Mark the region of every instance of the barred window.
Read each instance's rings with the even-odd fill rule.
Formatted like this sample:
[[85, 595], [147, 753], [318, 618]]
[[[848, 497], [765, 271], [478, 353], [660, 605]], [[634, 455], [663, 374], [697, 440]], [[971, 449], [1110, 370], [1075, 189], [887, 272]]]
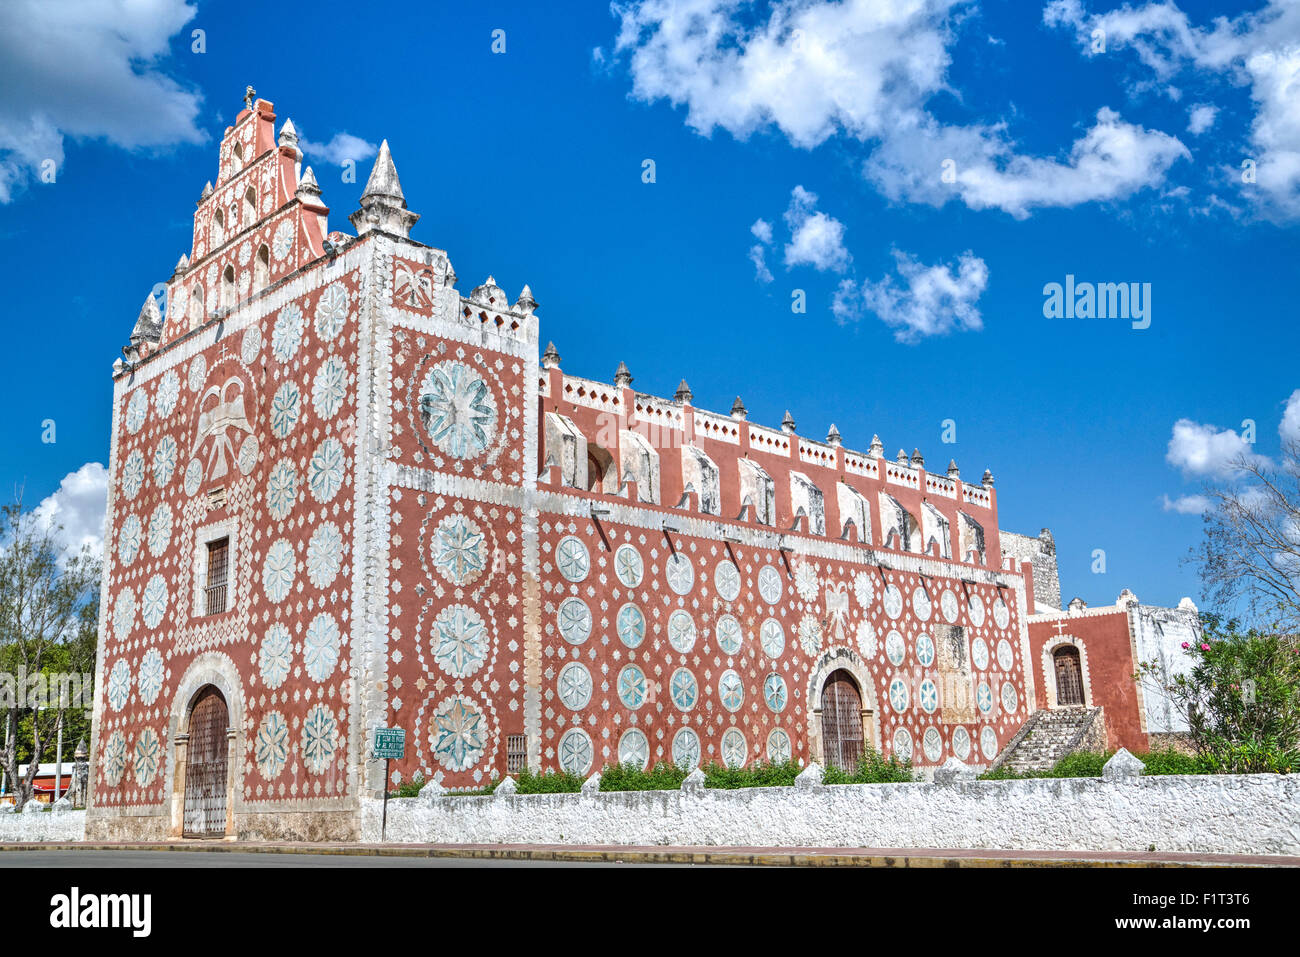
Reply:
[[507, 740], [507, 774], [515, 774], [521, 772], [524, 768], [526, 760], [526, 737], [522, 735], [508, 735]]
[[206, 615], [223, 614], [227, 609], [229, 554], [229, 538], [225, 537], [211, 542], [207, 544], [208, 556], [206, 586]]

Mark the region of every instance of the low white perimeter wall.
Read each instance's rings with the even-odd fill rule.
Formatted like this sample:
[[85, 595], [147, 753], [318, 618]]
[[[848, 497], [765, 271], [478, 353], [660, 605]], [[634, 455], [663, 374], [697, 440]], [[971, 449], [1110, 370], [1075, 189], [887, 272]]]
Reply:
[[[888, 784], [675, 791], [390, 799], [386, 836], [388, 842], [501, 844], [603, 844], [701, 846], [761, 846], [1087, 850], [1147, 850], [1300, 855], [1300, 775], [1243, 775], [1239, 776], [1162, 776], [1110, 783], [1099, 778], [993, 781], [947, 784]], [[381, 801], [363, 803], [362, 840], [379, 841]]]
[[41, 842], [78, 842], [84, 839], [86, 812], [82, 810], [59, 812], [43, 812], [34, 810], [24, 813], [0, 813], [0, 843]]

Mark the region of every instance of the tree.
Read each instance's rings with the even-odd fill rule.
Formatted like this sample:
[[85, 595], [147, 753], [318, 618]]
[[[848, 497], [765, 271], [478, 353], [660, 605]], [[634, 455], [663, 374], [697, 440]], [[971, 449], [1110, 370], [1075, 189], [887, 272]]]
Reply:
[[1222, 487], [1207, 487], [1205, 491], [1210, 503], [1204, 514], [1205, 534], [1200, 547], [1193, 554], [1209, 599], [1220, 608], [1243, 607], [1257, 619], [1287, 630], [1300, 630], [1300, 441], [1285, 441], [1280, 465], [1258, 456], [1239, 457], [1233, 465], [1234, 482]]
[[[19, 808], [31, 798], [33, 781], [52, 736], [66, 719], [68, 707], [81, 707], [81, 701], [67, 701], [70, 683], [49, 676], [92, 672], [93, 667], [101, 562], [87, 547], [75, 555], [67, 554], [58, 539], [59, 527], [52, 527], [30, 511], [23, 510], [20, 494], [13, 503], [0, 508], [0, 670], [0, 712], [7, 716], [12, 741], [0, 740], [0, 755]], [[20, 751], [30, 755], [27, 773], [19, 778]]]

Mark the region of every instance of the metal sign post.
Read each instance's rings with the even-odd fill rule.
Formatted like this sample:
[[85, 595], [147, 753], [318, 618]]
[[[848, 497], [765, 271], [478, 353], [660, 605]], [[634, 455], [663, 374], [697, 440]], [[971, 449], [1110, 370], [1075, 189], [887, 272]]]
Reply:
[[385, 839], [388, 795], [392, 759], [396, 758], [400, 760], [404, 758], [405, 738], [405, 730], [400, 728], [375, 728], [373, 748], [373, 757], [385, 759], [385, 771], [383, 785], [383, 809], [381, 825], [381, 843]]

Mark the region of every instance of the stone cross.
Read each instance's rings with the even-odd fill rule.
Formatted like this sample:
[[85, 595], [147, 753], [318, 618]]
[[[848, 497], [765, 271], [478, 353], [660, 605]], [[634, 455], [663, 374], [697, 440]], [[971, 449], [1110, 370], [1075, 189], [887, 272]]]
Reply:
[[256, 92], [254, 88], [250, 85], [246, 87], [246, 91], [244, 97], [244, 101], [247, 108], [251, 110], [253, 105], [254, 99]]
[[1062, 634], [1065, 628], [1063, 621], [1058, 621], [1056, 625], [1054, 626], [1059, 637]]

